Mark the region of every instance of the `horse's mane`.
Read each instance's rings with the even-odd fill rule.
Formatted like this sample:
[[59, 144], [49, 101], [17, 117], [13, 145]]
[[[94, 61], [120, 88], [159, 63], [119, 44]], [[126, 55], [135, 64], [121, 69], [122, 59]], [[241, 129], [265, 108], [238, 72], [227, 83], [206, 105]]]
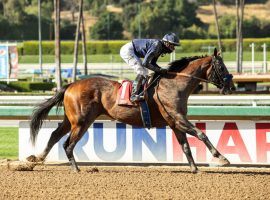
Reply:
[[196, 56], [188, 57], [184, 57], [178, 60], [173, 61], [170, 63], [169, 64], [168, 70], [172, 72], [176, 72], [177, 70], [177, 72], [181, 71], [186, 68], [188, 64], [192, 61], [203, 58], [207, 57], [207, 55], [205, 56]]

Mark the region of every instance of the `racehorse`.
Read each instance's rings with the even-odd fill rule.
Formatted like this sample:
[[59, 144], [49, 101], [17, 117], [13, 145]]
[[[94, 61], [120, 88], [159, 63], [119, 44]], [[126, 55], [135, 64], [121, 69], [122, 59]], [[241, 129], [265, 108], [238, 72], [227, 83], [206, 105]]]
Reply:
[[[163, 127], [167, 125], [173, 130], [179, 143], [181, 144], [183, 151], [186, 156], [192, 172], [196, 173], [198, 169], [195, 163], [187, 140], [186, 133], [187, 133], [203, 141], [214, 157], [218, 158], [218, 164], [222, 166], [230, 164], [228, 160], [215, 148], [204, 133], [187, 120], [187, 107], [188, 97], [201, 81], [210, 82], [217, 86], [222, 94], [231, 94], [235, 88], [232, 79], [222, 59], [215, 48], [213, 55], [207, 56], [183, 58], [175, 61], [169, 64], [168, 73], [164, 75], [156, 75], [157, 80], [153, 87], [148, 88], [148, 104], [151, 115], [153, 127]], [[139, 107], [134, 107], [118, 106], [117, 103], [118, 90], [121, 83], [100, 77], [95, 77], [78, 81], [63, 87], [51, 98], [40, 104], [33, 112], [30, 124], [30, 134], [32, 143], [35, 144], [38, 132], [52, 107], [63, 105], [64, 109], [64, 118], [62, 123], [52, 133], [45, 149], [40, 155], [36, 156], [32, 155], [26, 159], [31, 162], [43, 162], [51, 149], [63, 136], [70, 132], [68, 137], [63, 146], [72, 169], [77, 172], [80, 171], [74, 158], [73, 151], [74, 147], [97, 117], [101, 115], [106, 115], [116, 120], [124, 123], [141, 127], [143, 126]]]

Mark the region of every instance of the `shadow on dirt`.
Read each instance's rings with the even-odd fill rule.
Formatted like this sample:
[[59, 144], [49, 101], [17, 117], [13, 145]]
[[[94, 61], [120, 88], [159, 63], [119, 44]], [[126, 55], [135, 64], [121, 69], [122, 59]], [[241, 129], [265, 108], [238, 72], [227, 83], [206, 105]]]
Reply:
[[[262, 176], [266, 175], [270, 175], [270, 170], [269, 172], [257, 171], [238, 171], [242, 169], [238, 169], [234, 171], [222, 171], [218, 169], [214, 170], [216, 171], [208, 171], [200, 170], [198, 174], [216, 174], [233, 175], [241, 174], [244, 175], [262, 175]], [[177, 173], [175, 174], [180, 173], [190, 173], [192, 172], [181, 170], [174, 170], [176, 171], [171, 171], [171, 173]]]

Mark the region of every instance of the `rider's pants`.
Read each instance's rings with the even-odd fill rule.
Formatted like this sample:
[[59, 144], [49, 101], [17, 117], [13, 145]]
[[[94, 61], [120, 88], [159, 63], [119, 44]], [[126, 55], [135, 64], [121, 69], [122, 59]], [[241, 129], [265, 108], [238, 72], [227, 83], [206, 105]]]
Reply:
[[133, 42], [130, 42], [121, 47], [120, 51], [120, 55], [125, 62], [131, 67], [133, 68], [137, 75], [139, 74], [144, 76], [148, 75], [148, 69], [143, 67], [141, 59], [135, 55], [134, 50], [132, 43]]

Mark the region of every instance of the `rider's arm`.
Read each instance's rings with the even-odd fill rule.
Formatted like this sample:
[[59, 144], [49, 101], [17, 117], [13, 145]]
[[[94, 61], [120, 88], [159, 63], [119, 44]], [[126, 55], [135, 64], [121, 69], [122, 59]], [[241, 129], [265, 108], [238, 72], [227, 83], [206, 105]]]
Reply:
[[162, 48], [158, 43], [154, 43], [151, 48], [150, 48], [145, 56], [144, 60], [143, 61], [142, 66], [156, 72], [159, 71], [160, 71], [160, 67], [156, 64], [156, 62], [158, 58], [161, 54], [162, 50]]

